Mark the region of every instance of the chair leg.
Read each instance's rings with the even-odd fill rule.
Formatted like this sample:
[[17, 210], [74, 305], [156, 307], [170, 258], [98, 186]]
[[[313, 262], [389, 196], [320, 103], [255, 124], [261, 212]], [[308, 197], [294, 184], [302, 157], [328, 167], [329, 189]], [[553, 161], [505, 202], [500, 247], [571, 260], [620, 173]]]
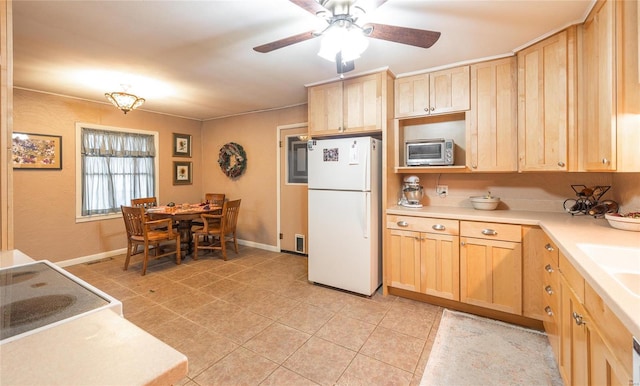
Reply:
[[143, 264], [142, 271], [141, 275], [144, 276], [146, 273], [147, 266], [148, 262], [149, 254], [149, 245], [145, 243], [144, 255], [143, 260]]
[[238, 244], [235, 230], [233, 233], [233, 239], [235, 251], [236, 254], [238, 254]]
[[199, 235], [195, 234], [194, 235], [194, 251], [192, 256], [193, 260], [197, 260], [198, 256], [199, 240], [200, 239]]
[[126, 271], [128, 268], [130, 262], [130, 258], [132, 254], [132, 244], [130, 240], [128, 240], [127, 253], [124, 265], [124, 270]]
[[225, 236], [221, 234], [220, 237], [220, 241], [223, 258], [226, 262], [227, 261], [226, 244]]

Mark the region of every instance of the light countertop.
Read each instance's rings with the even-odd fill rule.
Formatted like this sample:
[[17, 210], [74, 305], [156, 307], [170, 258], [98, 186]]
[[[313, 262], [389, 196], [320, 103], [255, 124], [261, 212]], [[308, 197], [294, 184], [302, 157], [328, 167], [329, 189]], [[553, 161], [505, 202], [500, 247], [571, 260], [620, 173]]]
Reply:
[[0, 345], [0, 384], [15, 385], [169, 385], [181, 380], [187, 373], [187, 360], [185, 356], [120, 316], [111, 310], [104, 310], [71, 321], [26, 337]]
[[427, 206], [418, 209], [396, 206], [386, 210], [386, 214], [441, 218], [474, 221], [482, 221], [540, 226], [554, 242], [560, 250], [635, 337], [640, 337], [640, 298], [628, 290], [600, 265], [592, 260], [579, 245], [597, 245], [627, 248], [633, 253], [637, 252], [637, 260], [631, 264], [637, 264], [637, 272], [640, 272], [640, 232], [625, 231], [612, 228], [604, 218], [596, 219], [590, 216], [580, 215], [573, 216], [567, 213], [502, 210], [484, 211], [467, 208]]

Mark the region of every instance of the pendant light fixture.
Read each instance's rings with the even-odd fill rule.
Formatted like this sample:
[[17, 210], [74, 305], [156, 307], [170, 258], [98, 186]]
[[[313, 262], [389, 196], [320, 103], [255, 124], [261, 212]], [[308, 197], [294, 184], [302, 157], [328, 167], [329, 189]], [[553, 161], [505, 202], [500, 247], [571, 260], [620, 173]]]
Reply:
[[124, 112], [124, 114], [139, 107], [145, 102], [145, 98], [140, 98], [135, 95], [126, 92], [129, 89], [123, 85], [124, 92], [117, 92], [105, 93], [105, 97], [115, 106]]

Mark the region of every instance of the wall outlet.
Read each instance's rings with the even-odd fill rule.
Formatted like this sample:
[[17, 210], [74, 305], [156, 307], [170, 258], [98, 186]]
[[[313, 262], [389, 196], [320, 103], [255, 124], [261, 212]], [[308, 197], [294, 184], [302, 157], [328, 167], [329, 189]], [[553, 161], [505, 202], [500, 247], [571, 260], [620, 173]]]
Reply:
[[446, 185], [437, 185], [436, 189], [436, 193], [441, 196], [443, 197], [448, 195], [448, 186]]

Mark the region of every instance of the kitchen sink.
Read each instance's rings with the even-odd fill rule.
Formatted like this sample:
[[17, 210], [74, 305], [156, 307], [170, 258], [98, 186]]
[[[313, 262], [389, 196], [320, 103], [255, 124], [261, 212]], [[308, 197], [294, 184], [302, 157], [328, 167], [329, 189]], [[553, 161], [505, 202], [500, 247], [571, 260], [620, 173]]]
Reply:
[[640, 297], [640, 248], [634, 248], [620, 247], [592, 244], [578, 244], [578, 247], [592, 260], [608, 273], [627, 290], [637, 297]]

